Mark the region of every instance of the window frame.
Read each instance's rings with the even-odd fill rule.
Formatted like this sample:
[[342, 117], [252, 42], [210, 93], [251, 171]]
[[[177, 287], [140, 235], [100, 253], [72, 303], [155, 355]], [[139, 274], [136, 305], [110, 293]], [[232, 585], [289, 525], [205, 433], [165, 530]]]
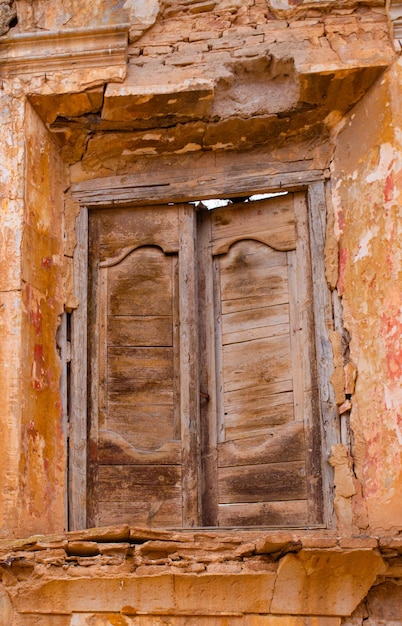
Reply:
[[80, 203], [80, 211], [76, 224], [77, 243], [74, 254], [74, 275], [75, 293], [80, 305], [72, 312], [71, 327], [71, 357], [68, 459], [68, 525], [71, 530], [86, 528], [87, 468], [87, 403], [89, 391], [87, 387], [87, 316], [88, 212], [93, 208], [111, 208], [115, 206], [166, 204], [173, 202], [186, 202], [215, 197], [225, 197], [282, 191], [305, 191], [307, 197], [314, 310], [317, 375], [321, 415], [320, 434], [322, 456], [320, 460], [322, 467], [324, 523], [314, 527], [334, 528], [335, 522], [333, 499], [333, 471], [328, 462], [331, 446], [339, 442], [339, 418], [331, 382], [333, 370], [333, 357], [329, 334], [334, 325], [332, 298], [325, 277], [324, 254], [327, 209], [325, 191], [325, 173], [319, 170], [279, 176], [260, 175], [256, 177], [255, 171], [243, 173], [239, 179], [238, 173], [228, 171], [227, 176], [220, 178], [218, 184], [211, 183], [210, 171], [204, 172], [210, 193], [206, 193], [207, 188], [194, 191], [195, 186], [184, 180], [178, 171], [169, 176], [169, 183], [161, 182], [150, 185], [145, 174], [143, 182], [136, 177], [125, 177], [124, 198], [121, 198], [121, 177], [88, 181], [72, 186], [72, 196]]

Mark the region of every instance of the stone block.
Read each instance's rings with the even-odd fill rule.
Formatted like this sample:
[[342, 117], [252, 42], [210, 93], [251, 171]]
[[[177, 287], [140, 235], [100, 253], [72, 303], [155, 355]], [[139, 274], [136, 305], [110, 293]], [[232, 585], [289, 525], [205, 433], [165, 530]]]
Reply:
[[[288, 554], [282, 559], [279, 566], [271, 608], [271, 612], [275, 614], [290, 613], [294, 615], [300, 614], [330, 616], [349, 616], [364, 597], [379, 575], [386, 571], [386, 565], [381, 557], [372, 550], [362, 550], [337, 551], [303, 550], [298, 555]], [[292, 598], [291, 607], [288, 598]]]
[[25, 593], [19, 593], [14, 599], [15, 609], [22, 613], [48, 613], [49, 615], [74, 613], [113, 612], [131, 616], [140, 613], [149, 613], [158, 615], [175, 613], [194, 615], [232, 615], [238, 613], [268, 613], [271, 601], [275, 578], [275, 572], [251, 573], [243, 574], [224, 573], [216, 574], [164, 574], [140, 577], [132, 575], [125, 575], [112, 577], [98, 576], [91, 578], [63, 579], [54, 579], [27, 589]]
[[369, 613], [379, 620], [384, 624], [389, 624], [394, 621], [398, 623], [402, 623], [402, 587], [398, 584], [390, 581], [375, 587], [369, 593], [367, 602]]
[[71, 616], [69, 615], [29, 614], [19, 614], [15, 615], [14, 622], [12, 622], [12, 626], [71, 626]]
[[[199, 616], [183, 615], [179, 616], [167, 615], [160, 616], [150, 615], [124, 616], [117, 614], [106, 613], [104, 614], [94, 614], [76, 614], [72, 616], [69, 626], [243, 626], [243, 618], [239, 616], [224, 617], [216, 616]], [[42, 626], [42, 621], [39, 625]], [[327, 625], [332, 626], [332, 624]]]
[[344, 548], [348, 549], [353, 548], [377, 548], [378, 544], [376, 537], [347, 537], [339, 539], [339, 544], [340, 548]]
[[68, 544], [67, 551], [69, 555], [84, 556], [94, 556], [99, 554], [99, 550], [97, 542], [92, 541], [69, 541]]
[[283, 615], [279, 616], [265, 615], [246, 615], [244, 622], [244, 626], [340, 626], [341, 621], [339, 617], [315, 617], [297, 616]]
[[121, 612], [135, 613], [139, 611], [152, 613], [171, 612], [175, 609], [175, 594], [172, 575], [163, 575], [143, 578], [121, 575], [123, 576], [111, 578], [103, 577], [49, 580], [32, 588], [14, 598], [14, 606], [18, 612], [27, 613], [69, 614], [75, 612]]
[[143, 55], [146, 56], [153, 56], [170, 54], [173, 50], [173, 46], [163, 45], [159, 45], [161, 46], [154, 45], [156, 46], [147, 46], [143, 48]]
[[213, 85], [206, 80], [200, 81], [195, 79], [176, 84], [170, 84], [148, 85], [108, 85], [105, 95], [105, 102], [102, 113], [102, 119], [110, 121], [131, 122], [136, 119], [161, 118], [174, 115], [196, 119], [207, 114], [210, 108], [213, 96]]
[[80, 116], [98, 111], [101, 107], [103, 102], [103, 89], [95, 88], [82, 93], [77, 93], [59, 94], [55, 95], [51, 98], [44, 99], [42, 95], [35, 95], [31, 96], [30, 101], [33, 106], [43, 120], [50, 124], [53, 123], [58, 116], [65, 117], [73, 117]]
[[13, 622], [13, 610], [11, 602], [9, 597], [6, 591], [0, 589], [0, 626], [10, 626]]
[[192, 575], [174, 576], [174, 583], [176, 606], [180, 612], [197, 613], [230, 613], [269, 612], [275, 579], [275, 572], [263, 573], [249, 573], [241, 575], [236, 574]]

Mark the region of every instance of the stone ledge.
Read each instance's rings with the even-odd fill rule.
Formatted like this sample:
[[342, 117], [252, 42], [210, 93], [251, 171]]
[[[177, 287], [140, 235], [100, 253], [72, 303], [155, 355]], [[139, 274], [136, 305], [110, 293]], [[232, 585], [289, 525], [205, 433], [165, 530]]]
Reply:
[[5, 553], [24, 551], [39, 551], [48, 549], [65, 548], [69, 545], [82, 544], [84, 553], [87, 549], [83, 546], [88, 543], [92, 546], [96, 544], [128, 544], [143, 551], [146, 544], [148, 552], [154, 552], [162, 550], [166, 553], [175, 552], [186, 545], [186, 549], [214, 551], [227, 550], [233, 551], [237, 547], [246, 545], [256, 555], [275, 555], [309, 549], [319, 549], [335, 551], [346, 549], [377, 549], [386, 556], [389, 550], [402, 555], [402, 539], [400, 535], [383, 537], [379, 536], [361, 535], [339, 536], [335, 531], [322, 529], [310, 530], [221, 529], [169, 530], [121, 525], [72, 531], [55, 535], [39, 535], [13, 540], [0, 540], [0, 559]]
[[[0, 542], [0, 569], [15, 609], [22, 614], [50, 614], [90, 613], [94, 611], [116, 612], [122, 615], [244, 615], [257, 613], [281, 616], [285, 614], [328, 617], [350, 615], [378, 578], [387, 573], [387, 564], [380, 551], [402, 554], [401, 537], [339, 536], [335, 532], [321, 529], [307, 531], [225, 530], [202, 529], [175, 531], [122, 526], [98, 528], [49, 536], [36, 536], [21, 540]], [[289, 592], [293, 598], [289, 607]]]

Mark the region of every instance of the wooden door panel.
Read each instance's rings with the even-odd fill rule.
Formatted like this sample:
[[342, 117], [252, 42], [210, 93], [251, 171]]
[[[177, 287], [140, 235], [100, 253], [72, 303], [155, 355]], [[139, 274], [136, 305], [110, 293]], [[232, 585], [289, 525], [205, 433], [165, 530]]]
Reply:
[[[98, 483], [99, 523], [104, 524], [112, 524], [125, 519], [134, 524], [159, 524], [163, 518], [165, 526], [182, 525], [182, 505], [181, 470], [180, 466], [152, 465], [130, 466], [122, 465], [100, 466]], [[129, 510], [131, 517], [126, 517]]]
[[166, 253], [177, 252], [179, 248], [178, 206], [165, 206], [163, 207], [137, 207], [133, 209], [122, 209], [104, 210], [93, 212], [98, 222], [98, 227], [101, 234], [99, 261], [108, 263], [119, 260], [133, 249], [143, 246], [158, 246]]
[[108, 316], [115, 316], [129, 315], [134, 316], [158, 316], [172, 315], [172, 299], [173, 295], [172, 286], [173, 277], [172, 268], [174, 257], [166, 256], [160, 248], [152, 247], [140, 247], [133, 251], [118, 264], [108, 269]]
[[261, 253], [270, 250], [258, 242], [242, 241], [234, 245], [227, 257], [220, 258], [220, 267], [222, 298], [222, 314], [238, 311], [253, 310], [267, 305], [271, 306], [288, 302], [288, 275], [286, 261], [286, 254], [275, 252], [282, 256], [282, 264], [269, 269], [269, 265], [253, 268], [252, 263], [253, 257], [245, 263], [241, 248], [246, 249], [251, 246], [260, 247]]
[[244, 395], [244, 390], [242, 388], [243, 398], [235, 404], [231, 405], [225, 402], [224, 407], [224, 429], [226, 441], [248, 438], [252, 435], [260, 434], [274, 427], [286, 424], [294, 419], [294, 400], [292, 391], [272, 395], [262, 394], [257, 395], [254, 389], [251, 390], [251, 401], [248, 395]]
[[221, 526], [260, 526], [283, 527], [305, 527], [308, 523], [308, 504], [306, 500], [296, 500], [292, 501], [278, 501], [258, 503], [234, 504], [219, 504], [218, 509], [219, 520]]
[[180, 497], [176, 495], [170, 499], [166, 498], [162, 500], [156, 498], [151, 501], [146, 498], [144, 501], [137, 499], [125, 501], [115, 501], [108, 499], [99, 503], [99, 522], [99, 526], [117, 525], [121, 524], [123, 520], [135, 526], [147, 526], [161, 528], [173, 527], [177, 528], [183, 525], [181, 508], [182, 506], [182, 501]]
[[286, 500], [305, 499], [307, 495], [307, 487], [304, 460], [296, 461], [255, 465], [244, 465], [221, 468], [219, 474], [219, 504], [226, 504], [233, 503], [268, 502], [279, 500]]
[[285, 460], [290, 461], [303, 460], [305, 456], [305, 451], [304, 428], [302, 422], [291, 422], [282, 428], [272, 428], [268, 431], [265, 430], [263, 434], [251, 436], [243, 439], [228, 440], [222, 443], [218, 444], [218, 467], [227, 467], [256, 464], [265, 464], [268, 458], [271, 463], [281, 463]]
[[[271, 524], [272, 519], [282, 519], [294, 524], [301, 511], [306, 519], [307, 501], [305, 416], [295, 409], [303, 400], [300, 382], [303, 372], [295, 372], [292, 333], [295, 324], [292, 317], [298, 308], [297, 284], [289, 282], [289, 258], [296, 264], [298, 256], [292, 252], [297, 246], [293, 197], [289, 196], [278, 204], [273, 201], [243, 204], [217, 210], [212, 213], [212, 249], [215, 254], [215, 306], [218, 323], [215, 332], [220, 380], [217, 386], [217, 405], [220, 410], [216, 440], [217, 452], [217, 524]], [[277, 501], [303, 502], [302, 506], [277, 508], [275, 514], [268, 504]], [[252, 505], [253, 517], [246, 508]]]
[[144, 346], [152, 346], [157, 347], [173, 345], [173, 332], [172, 315], [134, 316], [126, 315], [124, 316], [110, 316], [108, 322], [108, 342], [109, 346], [117, 346], [122, 345], [135, 347]]
[[172, 405], [160, 404], [143, 404], [130, 402], [126, 404], [120, 403], [110, 403], [108, 409], [107, 425], [110, 430], [121, 435], [133, 446], [140, 450], [155, 450], [159, 448], [167, 442], [172, 441], [178, 438], [174, 416], [174, 410]]
[[[92, 408], [92, 449], [96, 451], [97, 471], [90, 470], [93, 507], [91, 515], [94, 524], [123, 522], [140, 523], [153, 523], [158, 519], [169, 525], [182, 523], [182, 449], [178, 411], [179, 390], [177, 384], [178, 340], [174, 331], [178, 316], [177, 277], [178, 227], [177, 208], [173, 212], [169, 208], [163, 213], [160, 208], [153, 212], [138, 209], [97, 214], [93, 230], [99, 238], [99, 244], [93, 249], [95, 270], [93, 284], [97, 287], [93, 297], [92, 307], [100, 328], [95, 348], [96, 358], [93, 372], [98, 374], [99, 394]], [[174, 232], [163, 233], [162, 222], [169, 227], [175, 226]], [[169, 248], [169, 255], [162, 250], [162, 246]], [[127, 503], [122, 509], [119, 503]], [[131, 517], [125, 517], [129, 510]]]
[[[251, 239], [260, 241], [274, 249], [281, 250], [290, 250], [296, 247], [297, 238], [293, 205], [293, 195], [277, 197], [274, 202], [270, 200], [266, 200], [230, 205], [222, 209], [216, 210], [211, 213], [212, 229], [212, 254], [221, 254], [228, 251], [229, 247], [236, 241], [244, 239], [246, 234]], [[262, 216], [269, 219], [261, 219]]]
[[276, 306], [262, 306], [256, 309], [236, 311], [232, 313], [227, 313], [222, 316], [222, 344], [224, 345], [243, 342], [248, 340], [285, 334], [289, 332], [289, 308], [288, 303]]
[[252, 398], [252, 389], [266, 383], [283, 380], [288, 380], [292, 378], [290, 339], [288, 327], [287, 333], [283, 335], [243, 341], [223, 346], [223, 376], [225, 392], [248, 388]]
[[163, 394], [169, 393], [171, 398], [173, 393], [172, 387], [173, 375], [173, 348], [149, 347], [113, 347], [108, 348], [108, 366], [107, 373], [109, 394], [112, 399], [124, 398], [139, 390], [150, 388], [156, 393], [158, 386]]
[[148, 465], [152, 464], [175, 465], [181, 465], [182, 456], [181, 453], [181, 441], [176, 441], [168, 440], [162, 443], [145, 445], [141, 448], [137, 438], [134, 445], [130, 444], [131, 434], [124, 432], [123, 436], [112, 430], [100, 430], [98, 441], [98, 460], [101, 465]]

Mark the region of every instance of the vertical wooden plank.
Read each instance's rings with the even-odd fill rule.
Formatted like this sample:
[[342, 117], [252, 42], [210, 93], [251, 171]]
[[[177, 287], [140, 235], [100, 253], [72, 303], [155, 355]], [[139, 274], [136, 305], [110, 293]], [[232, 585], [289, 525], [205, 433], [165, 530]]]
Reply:
[[99, 267], [96, 319], [97, 331], [94, 336], [94, 341], [98, 340], [97, 352], [97, 362], [96, 366], [97, 372], [93, 371], [93, 375], [97, 374], [96, 379], [91, 387], [93, 410], [91, 417], [91, 440], [98, 442], [100, 428], [104, 429], [107, 428], [108, 405], [108, 341], [107, 333], [108, 327], [108, 267]]
[[[307, 372], [304, 372], [304, 364], [309, 364], [309, 358], [308, 343], [306, 347], [301, 317], [300, 305], [306, 306], [306, 293], [299, 294], [300, 287], [305, 292], [307, 287], [305, 277], [300, 277], [298, 270], [297, 256], [296, 251], [289, 251], [287, 254], [288, 264], [289, 298], [290, 334], [291, 343], [294, 415], [295, 421], [300, 421], [304, 422], [306, 409], [304, 395], [308, 384], [310, 407], [306, 407], [311, 413], [311, 377], [310, 368], [307, 366]], [[310, 309], [312, 304], [310, 299]]]
[[223, 376], [222, 334], [222, 310], [221, 293], [220, 270], [220, 261], [218, 256], [213, 259], [213, 277], [214, 307], [215, 352], [216, 382], [216, 391], [217, 435], [217, 443], [224, 442], [226, 437], [224, 415], [224, 399]]
[[179, 265], [177, 256], [172, 264], [173, 305], [172, 303], [172, 321], [173, 327], [172, 331], [173, 351], [173, 422], [174, 420], [173, 435], [174, 439], [181, 440], [180, 398], [180, 326], [179, 303]]
[[100, 327], [99, 286], [100, 274], [99, 270], [100, 250], [100, 215], [97, 211], [89, 214], [88, 243], [88, 277], [87, 292], [88, 296], [87, 305], [87, 349], [88, 353], [87, 366], [87, 373], [89, 384], [87, 386], [89, 395], [87, 403], [87, 462], [86, 471], [87, 493], [86, 504], [87, 526], [96, 526], [98, 522], [98, 502], [94, 491], [97, 480], [99, 467], [98, 452], [98, 422], [99, 400], [99, 337]]
[[217, 463], [217, 404], [216, 399], [217, 385], [215, 355], [214, 289], [213, 280], [213, 261], [211, 253], [211, 226], [210, 215], [207, 210], [200, 210], [198, 214], [198, 291], [199, 348], [200, 404], [201, 476], [201, 493], [202, 525], [207, 526], [216, 526], [218, 522]]
[[339, 442], [339, 420], [332, 387], [330, 380], [333, 372], [333, 355], [328, 333], [333, 327], [333, 315], [331, 297], [326, 281], [323, 250], [325, 243], [326, 208], [324, 183], [319, 182], [309, 186], [308, 195], [310, 222], [309, 220], [314, 302], [315, 330], [316, 337], [318, 377], [322, 418], [322, 427], [323, 473], [324, 512], [328, 527], [335, 527], [335, 518], [333, 504], [333, 470], [327, 461], [332, 445]]
[[190, 527], [200, 525], [200, 458], [199, 435], [199, 387], [198, 364], [197, 313], [196, 243], [196, 210], [192, 205], [181, 205], [179, 211], [180, 239], [179, 262], [179, 304], [180, 326], [180, 393], [182, 452], [183, 524]]
[[312, 261], [310, 251], [310, 236], [306, 197], [305, 193], [295, 193], [294, 198], [295, 217], [297, 225], [298, 243], [296, 251], [296, 266], [295, 271], [297, 293], [293, 295], [297, 300], [297, 320], [299, 336], [298, 348], [302, 375], [302, 385], [303, 395], [301, 399], [305, 425], [306, 464], [308, 497], [309, 503], [309, 524], [314, 525], [324, 523], [322, 482], [321, 421], [316, 366], [316, 354], [314, 342], [314, 315], [312, 273]]
[[87, 523], [86, 514], [87, 468], [87, 281], [88, 259], [88, 216], [87, 209], [83, 206], [76, 222], [77, 243], [74, 253], [75, 294], [79, 302], [77, 309], [72, 313], [71, 323], [72, 343], [71, 366], [70, 426], [68, 453], [69, 457], [69, 529], [76, 529], [85, 528]]

